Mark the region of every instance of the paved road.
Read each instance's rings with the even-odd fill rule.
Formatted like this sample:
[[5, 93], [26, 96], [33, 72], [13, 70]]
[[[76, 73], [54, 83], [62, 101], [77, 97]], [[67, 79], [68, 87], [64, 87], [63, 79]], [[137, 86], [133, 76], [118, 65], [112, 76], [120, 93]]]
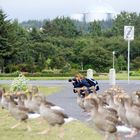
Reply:
[[[88, 119], [88, 117], [81, 109], [77, 104], [76, 101], [76, 96], [73, 92], [72, 90], [73, 88], [72, 84], [70, 83], [66, 80], [37, 80], [33, 81], [30, 81], [29, 84], [33, 85], [37, 85], [54, 86], [59, 86], [63, 87], [62, 90], [55, 94], [51, 95], [48, 97], [47, 97], [49, 101], [51, 101], [56, 104], [65, 109], [65, 112], [71, 116], [77, 119], [83, 121], [81, 122], [86, 122], [86, 119]], [[128, 84], [126, 80], [120, 80], [116, 81], [116, 84], [123, 88], [130, 94], [134, 91], [140, 89], [140, 81], [138, 80], [132, 81]], [[109, 81], [107, 80], [100, 81], [99, 79], [98, 83], [99, 82], [100, 89], [99, 93], [101, 93], [108, 88], [112, 86], [110, 84], [109, 86]], [[0, 84], [8, 83], [9, 84], [13, 81], [9, 80], [0, 80]], [[140, 140], [140, 135], [139, 135], [132, 139], [135, 140]], [[124, 133], [121, 134], [123, 140], [133, 140], [131, 139], [125, 139], [124, 137]]]

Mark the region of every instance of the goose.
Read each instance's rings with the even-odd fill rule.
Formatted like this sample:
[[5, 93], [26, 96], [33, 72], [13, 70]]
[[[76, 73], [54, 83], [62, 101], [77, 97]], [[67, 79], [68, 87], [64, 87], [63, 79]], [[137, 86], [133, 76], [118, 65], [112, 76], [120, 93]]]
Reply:
[[0, 88], [0, 102], [2, 98], [2, 96], [5, 92], [5, 88]]
[[101, 95], [94, 94], [90, 95], [85, 98], [84, 105], [86, 109], [86, 111], [87, 109], [89, 113], [95, 105], [94, 101], [95, 99], [98, 104], [98, 112], [102, 113], [103, 114], [105, 115], [103, 116], [111, 116], [114, 121], [115, 122], [117, 122], [115, 124], [119, 123], [118, 122], [118, 115], [116, 110], [112, 108], [106, 107], [105, 108], [106, 103]]
[[89, 95], [85, 97], [84, 101], [83, 105], [84, 103], [84, 107], [86, 111], [86, 112], [90, 112], [94, 106], [94, 103], [93, 99], [96, 100], [97, 100], [97, 95], [95, 94], [93, 95], [89, 94]]
[[[18, 106], [14, 103], [12, 97], [11, 99], [11, 95], [10, 97], [9, 100], [10, 98], [8, 105], [8, 109], [11, 115], [18, 121], [20, 122], [10, 128], [13, 129], [20, 125], [21, 123], [22, 122], [27, 123], [28, 116], [28, 112], [22, 108], [23, 109], [16, 107]], [[31, 131], [31, 127], [27, 124], [27, 130], [30, 131]]]
[[129, 123], [132, 128], [133, 128], [131, 134], [125, 136], [125, 137], [129, 137], [131, 138], [138, 134], [138, 132], [140, 129], [140, 108], [133, 105], [133, 103], [132, 98], [128, 95], [124, 95], [123, 97], [125, 109], [126, 109], [126, 116]]
[[104, 94], [92, 94], [88, 96], [88, 98], [92, 98], [96, 100], [98, 104], [98, 111], [106, 114], [107, 113], [114, 116], [114, 117], [118, 118], [117, 110], [110, 107], [109, 108], [107, 101], [106, 103], [106, 98], [104, 98]]
[[111, 94], [112, 96], [120, 94], [123, 94], [127, 92], [124, 90], [124, 89], [117, 85], [113, 85], [113, 86], [105, 91], [105, 94]]
[[126, 116], [126, 110], [124, 104], [123, 95], [117, 95], [113, 98], [115, 98], [115, 101], [118, 106], [118, 114], [119, 118], [124, 125], [129, 126], [129, 123]]
[[116, 125], [118, 122], [118, 114], [117, 110], [108, 106], [106, 102], [103, 98], [102, 96], [98, 96], [98, 111], [105, 114], [105, 115], [109, 115], [109, 116], [113, 117], [114, 120], [116, 120]]
[[[49, 105], [45, 104], [45, 102], [42, 102], [40, 106], [40, 115], [49, 125], [49, 127], [53, 126], [57, 125], [59, 126], [63, 125], [63, 124], [73, 120], [75, 119], [69, 117], [68, 115], [61, 111], [52, 109], [51, 108]], [[49, 130], [47, 129], [39, 133], [40, 134], [45, 134], [51, 129], [49, 128]], [[61, 132], [60, 134], [63, 138], [64, 133], [62, 129], [60, 130]]]
[[39, 94], [39, 90], [37, 86], [32, 86], [31, 88], [31, 92], [34, 94]]
[[110, 107], [116, 110], [118, 109], [118, 105], [115, 104], [114, 100], [114, 96], [112, 92], [109, 92], [107, 93], [105, 99], [106, 97], [106, 102], [109, 106]]
[[111, 116], [104, 115], [104, 114], [98, 111], [98, 103], [95, 99], [91, 100], [94, 102], [94, 106], [91, 111], [91, 115], [92, 119], [90, 121], [91, 123], [97, 127], [97, 128], [105, 133], [105, 137], [104, 140], [108, 140], [108, 139], [112, 133], [114, 135], [116, 140], [120, 140], [119, 136], [118, 135], [116, 126], [114, 120]]
[[84, 97], [81, 95], [80, 90], [81, 92], [81, 88], [76, 88], [74, 89], [77, 95], [77, 100], [76, 98], [77, 103], [81, 109], [85, 112], [84, 101]]
[[50, 106], [51, 109], [63, 111], [65, 110], [59, 106], [58, 106], [55, 104], [49, 101], [48, 101], [46, 96], [39, 94], [37, 94], [32, 97], [32, 101], [36, 102], [39, 107], [42, 101], [43, 102], [45, 103], [43, 104]]
[[132, 98], [134, 103], [140, 106], [140, 91], [138, 90], [132, 93]]
[[[30, 115], [31, 114], [34, 113], [32, 114], [36, 113], [31, 109], [26, 106], [25, 107], [24, 100], [28, 98], [27, 97], [25, 94], [19, 94], [18, 93], [17, 97], [16, 101], [17, 100], [15, 104], [16, 104], [16, 106], [18, 109], [27, 111]], [[14, 98], [13, 101], [14, 103]]]
[[10, 99], [6, 96], [10, 94], [6, 92], [7, 93], [3, 93], [1, 99], [0, 103], [3, 110], [4, 109], [8, 109], [8, 104], [10, 100], [8, 100]]
[[77, 95], [77, 103], [81, 109], [85, 112], [84, 102], [84, 98], [82, 98], [78, 93]]
[[28, 109], [32, 112], [39, 113], [39, 106], [41, 102], [41, 99], [38, 98], [37, 100], [37, 96], [33, 95], [32, 92], [28, 92], [29, 95], [25, 96], [24, 103], [25, 107], [30, 108]]

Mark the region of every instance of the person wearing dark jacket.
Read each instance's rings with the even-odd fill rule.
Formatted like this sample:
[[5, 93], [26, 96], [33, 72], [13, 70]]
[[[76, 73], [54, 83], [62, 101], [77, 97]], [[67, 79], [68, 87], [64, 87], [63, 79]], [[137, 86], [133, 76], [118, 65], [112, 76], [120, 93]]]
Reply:
[[73, 90], [76, 94], [76, 88], [80, 88], [80, 93], [82, 97], [85, 97], [85, 90], [87, 93], [88, 91], [89, 93], [90, 85], [86, 79], [79, 73], [80, 74], [75, 75], [75, 76], [72, 81], [71, 81], [74, 87], [74, 90]]
[[74, 88], [86, 86], [84, 87], [90, 87], [90, 85], [87, 81], [81, 74], [77, 74], [75, 77], [75, 79], [76, 80], [72, 81]]

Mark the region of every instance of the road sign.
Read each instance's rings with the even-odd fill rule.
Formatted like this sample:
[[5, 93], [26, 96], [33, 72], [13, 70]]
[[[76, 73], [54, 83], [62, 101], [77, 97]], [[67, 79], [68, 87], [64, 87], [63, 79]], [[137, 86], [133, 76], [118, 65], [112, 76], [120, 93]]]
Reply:
[[124, 39], [127, 40], [134, 40], [134, 26], [124, 26]]
[[130, 74], [129, 76], [130, 70], [130, 41], [133, 40], [134, 40], [134, 26], [124, 26], [124, 39], [128, 41], [128, 85], [129, 83], [129, 78]]

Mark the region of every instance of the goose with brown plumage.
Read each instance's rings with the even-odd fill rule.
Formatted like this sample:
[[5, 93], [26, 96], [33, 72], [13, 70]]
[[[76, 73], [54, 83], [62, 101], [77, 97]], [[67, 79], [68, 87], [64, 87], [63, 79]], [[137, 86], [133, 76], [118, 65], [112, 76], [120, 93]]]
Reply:
[[8, 109], [8, 105], [10, 100], [9, 99], [7, 96], [9, 93], [3, 93], [1, 99], [0, 104], [3, 109]]
[[105, 91], [105, 93], [108, 93], [114, 95], [112, 96], [120, 94], [125, 93], [125, 90], [119, 86], [117, 85], [113, 85], [113, 86]]
[[[75, 92], [77, 95], [77, 100], [76, 98], [77, 103], [81, 109], [85, 112], [86, 111], [84, 105], [84, 98], [82, 94], [81, 93], [81, 88], [74, 88]], [[87, 94], [86, 95], [87, 97]]]
[[110, 107], [116, 110], [118, 109], [118, 105], [115, 104], [114, 99], [114, 95], [112, 93], [108, 93], [106, 96], [106, 101], [109, 106]]
[[5, 88], [0, 88], [0, 102], [2, 98], [2, 96], [5, 92]]
[[86, 112], [91, 112], [92, 108], [93, 110], [94, 105], [94, 101], [92, 100], [96, 100], [97, 102], [98, 98], [96, 94], [94, 95], [95, 94], [90, 94], [84, 98], [84, 103], [83, 104]]
[[118, 115], [116, 110], [112, 108], [106, 107], [106, 102], [104, 100], [102, 95], [92, 94], [90, 95], [89, 95], [86, 97], [85, 98], [84, 105], [86, 110], [89, 112], [94, 108], [95, 104], [94, 100], [96, 100], [96, 101], [98, 104], [98, 112], [104, 114], [104, 116], [111, 116], [111, 117], [115, 124], [118, 124]]
[[126, 137], [130, 137], [131, 138], [138, 134], [138, 133], [140, 129], [140, 107], [133, 104], [133, 102], [132, 98], [128, 95], [124, 95], [123, 97], [125, 109], [126, 109], [126, 116], [128, 121], [130, 125], [133, 129], [130, 135], [126, 135]]
[[[73, 119], [69, 117], [68, 116], [68, 115], [63, 112], [62, 111], [53, 109], [48, 105], [44, 102], [42, 102], [40, 106], [40, 116], [50, 125], [48, 126], [53, 126], [57, 125], [60, 126], [67, 122], [72, 121]], [[46, 134], [48, 131], [48, 129], [45, 130], [39, 133], [40, 134]], [[64, 134], [63, 130], [61, 129], [60, 135], [63, 136]]]
[[113, 118], [110, 116], [104, 114], [98, 111], [98, 104], [96, 100], [94, 99], [92, 99], [92, 102], [94, 102], [94, 106], [92, 110], [91, 111], [91, 115], [92, 119], [90, 121], [90, 125], [92, 122], [94, 126], [105, 133], [105, 137], [104, 140], [108, 140], [110, 136], [111, 135], [113, 134], [114, 135], [116, 140], [120, 140], [119, 136], [118, 135], [116, 125]]
[[118, 118], [118, 113], [116, 109], [109, 107], [106, 102], [103, 98], [102, 96], [98, 96], [98, 101], [99, 99], [98, 104], [98, 111], [106, 115], [107, 116], [111, 116], [113, 118], [114, 122], [117, 122], [114, 124], [118, 125], [116, 124], [120, 123], [118, 119], [119, 117]]
[[29, 108], [31, 111], [38, 113], [41, 113], [39, 111], [39, 107], [41, 103], [41, 102], [45, 102], [44, 103], [52, 108], [55, 108], [56, 110], [60, 110], [64, 111], [64, 109], [58, 106], [57, 106], [53, 103], [47, 100], [46, 96], [44, 96], [44, 95], [39, 93], [38, 88], [36, 86], [32, 87], [34, 89], [31, 89], [35, 92], [28, 91], [26, 94], [26, 98], [24, 100], [25, 107]]
[[[8, 109], [10, 113], [12, 116], [13, 117], [18, 121], [20, 122], [15, 125], [11, 127], [13, 129], [20, 125], [21, 123], [22, 122], [27, 123], [28, 116], [28, 111], [26, 109], [22, 108], [23, 109], [20, 108], [16, 105], [11, 97], [12, 96], [10, 96], [9, 100], [10, 98], [8, 105]], [[31, 131], [31, 129], [29, 125], [27, 124], [27, 130], [30, 131]]]
[[38, 96], [33, 95], [32, 92], [28, 92], [28, 94], [29, 95], [25, 96], [24, 103], [25, 107], [29, 108], [30, 111], [37, 113], [39, 113], [39, 107], [42, 100], [39, 98], [36, 97]]
[[132, 93], [132, 98], [134, 103], [140, 106], [140, 90], [138, 90]]
[[113, 98], [115, 98], [115, 102], [118, 106], [118, 114], [119, 118], [124, 125], [129, 126], [129, 123], [126, 116], [126, 110], [124, 104], [124, 100], [122, 99], [123, 95], [117, 95]]
[[31, 92], [34, 94], [39, 94], [39, 90], [37, 86], [36, 87], [35, 85], [31, 87]]

